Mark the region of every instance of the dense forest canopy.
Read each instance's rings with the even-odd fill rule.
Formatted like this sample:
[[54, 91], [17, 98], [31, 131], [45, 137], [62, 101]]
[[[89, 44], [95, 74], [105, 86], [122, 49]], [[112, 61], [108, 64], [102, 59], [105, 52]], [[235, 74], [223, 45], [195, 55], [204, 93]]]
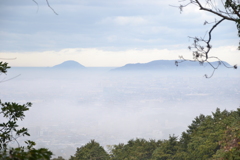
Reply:
[[71, 160], [82, 160], [86, 159], [107, 160], [107, 159], [114, 160], [171, 160], [175, 159], [180, 160], [198, 160], [202, 159], [206, 160], [209, 159], [220, 160], [231, 159], [235, 160], [240, 159], [240, 107], [235, 111], [229, 111], [225, 110], [221, 111], [218, 107], [215, 112], [212, 112], [212, 115], [200, 115], [196, 117], [188, 127], [186, 131], [182, 132], [182, 136], [169, 135], [169, 139], [165, 140], [148, 140], [136, 138], [136, 139], [129, 140], [127, 144], [121, 143], [117, 145], [108, 146], [108, 152], [103, 149], [103, 147], [93, 140], [81, 147], [77, 149], [75, 155], [71, 157]]

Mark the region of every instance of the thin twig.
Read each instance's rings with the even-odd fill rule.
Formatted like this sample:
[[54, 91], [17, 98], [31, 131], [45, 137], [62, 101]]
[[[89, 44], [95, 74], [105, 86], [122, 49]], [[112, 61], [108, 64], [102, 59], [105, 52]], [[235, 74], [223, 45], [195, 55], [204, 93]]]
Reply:
[[35, 13], [38, 13], [39, 7], [38, 3], [34, 0], [32, 0], [35, 4], [36, 2], [36, 4], [38, 8], [37, 7], [37, 12]]
[[48, 7], [57, 15], [58, 15], [56, 11], [55, 13], [55, 11], [50, 5], [48, 1], [49, 0], [46, 0]]
[[4, 79], [0, 81], [0, 83], [2, 83], [16, 78], [20, 76], [21, 74], [18, 75], [9, 79], [4, 80]]

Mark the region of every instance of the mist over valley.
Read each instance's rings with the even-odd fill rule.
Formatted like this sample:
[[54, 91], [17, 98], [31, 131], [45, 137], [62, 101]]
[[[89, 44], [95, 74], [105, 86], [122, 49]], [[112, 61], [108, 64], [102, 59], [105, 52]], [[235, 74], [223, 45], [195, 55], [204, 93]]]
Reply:
[[179, 68], [172, 64], [174, 69], [155, 70], [121, 71], [114, 71], [115, 68], [107, 67], [84, 67], [84, 69], [50, 68], [13, 67], [7, 74], [6, 79], [11, 78], [20, 74], [20, 76], [5, 82], [1, 87], [1, 101], [12, 101], [20, 103], [32, 102], [33, 106], [26, 114], [26, 118], [20, 124], [29, 129], [31, 135], [30, 139], [35, 140], [39, 147], [46, 147], [52, 150], [55, 155], [66, 157], [73, 155], [77, 147], [79, 147], [94, 139], [103, 146], [124, 143], [133, 138], [158, 139], [164, 139], [169, 137], [169, 134], [181, 135], [181, 132], [185, 131], [193, 119], [200, 114], [209, 114], [217, 108], [230, 110], [234, 110], [240, 106], [239, 100], [240, 96], [240, 75], [238, 70], [218, 68], [213, 78], [207, 79], [202, 76], [206, 73], [211, 73], [211, 68], [204, 68], [201, 70], [190, 68]]

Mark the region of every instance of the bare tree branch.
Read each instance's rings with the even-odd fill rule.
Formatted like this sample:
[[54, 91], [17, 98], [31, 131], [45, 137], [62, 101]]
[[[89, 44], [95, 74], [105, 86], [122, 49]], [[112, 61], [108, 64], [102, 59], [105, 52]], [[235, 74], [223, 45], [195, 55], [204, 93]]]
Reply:
[[[50, 6], [50, 5], [48, 1], [49, 0], [46, 0], [46, 2], [49, 8], [57, 15], [59, 14]], [[36, 2], [36, 5], [38, 6], [37, 13], [39, 9], [39, 7], [38, 3], [34, 0], [32, 0], [35, 4]]]
[[209, 38], [207, 42], [205, 43], [207, 43], [207, 47], [208, 49], [206, 53], [206, 61], [208, 58], [208, 54], [211, 48], [210, 45], [211, 37], [211, 33], [214, 29], [215, 28], [223, 21], [226, 19], [224, 18], [223, 18], [213, 26], [209, 32]]
[[55, 13], [55, 11], [50, 5], [48, 1], [49, 0], [46, 0], [48, 7], [57, 15], [58, 15], [56, 11]]
[[39, 7], [38, 3], [34, 0], [32, 0], [35, 4], [36, 2], [36, 4], [38, 8], [37, 7], [37, 12], [35, 13], [38, 13]]
[[[228, 66], [221, 60], [217, 57], [213, 56], [209, 57], [209, 53], [212, 48], [211, 44], [210, 43], [212, 39], [212, 33], [215, 28], [222, 22], [225, 20], [237, 22], [238, 33], [240, 38], [240, 1], [237, 2], [233, 0], [226, 0], [225, 3], [221, 0], [223, 6], [225, 10], [225, 11], [219, 8], [218, 9], [217, 3], [213, 0], [205, 0], [205, 5], [204, 5], [199, 1], [201, 0], [189, 0], [191, 1], [185, 4], [180, 4], [179, 8], [181, 13], [184, 7], [186, 7], [191, 4], [196, 6], [200, 8], [199, 9], [204, 11], [209, 12], [222, 18], [218, 21], [215, 21], [215, 23], [207, 33], [208, 33], [208, 38], [209, 39], [205, 40], [205, 33], [204, 38], [198, 37], [188, 37], [194, 40], [192, 45], [188, 47], [192, 51], [193, 55], [193, 60], [185, 59], [184, 57], [180, 56], [180, 60], [175, 62], [175, 65], [178, 66], [178, 64], [187, 61], [195, 62], [199, 62], [200, 64], [207, 63], [213, 68], [213, 73], [209, 76], [205, 75], [206, 78], [211, 78], [214, 74], [216, 69], [222, 64], [227, 68], [232, 68], [237, 69], [237, 65], [232, 66]], [[210, 59], [215, 59], [219, 62], [217, 66], [215, 66], [208, 60]], [[206, 21], [205, 20], [204, 24], [211, 24]], [[179, 2], [186, 2], [186, 0], [183, 0]], [[240, 42], [239, 44], [239, 50], [240, 48]], [[172, 6], [175, 7], [177, 6]]]
[[232, 21], [236, 21], [238, 19], [231, 18], [219, 13], [219, 12], [214, 11], [210, 9], [203, 7], [199, 1], [197, 0], [195, 0], [198, 5], [199, 5], [201, 11], [202, 10], [207, 11], [219, 16], [228, 20]]
[[20, 76], [21, 74], [18, 75], [8, 79], [2, 78], [4, 79], [0, 80], [0, 83], [4, 82], [9, 81], [16, 78]]

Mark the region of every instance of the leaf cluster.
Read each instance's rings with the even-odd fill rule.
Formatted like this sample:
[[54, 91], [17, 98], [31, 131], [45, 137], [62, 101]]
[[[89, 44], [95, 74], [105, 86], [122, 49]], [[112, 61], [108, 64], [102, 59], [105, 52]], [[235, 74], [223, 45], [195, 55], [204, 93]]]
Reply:
[[35, 142], [31, 141], [27, 140], [29, 141], [24, 142], [27, 144], [27, 147], [22, 146], [15, 148], [10, 148], [6, 150], [2, 150], [0, 155], [0, 159], [9, 160], [49, 160], [51, 157], [53, 153], [47, 149], [45, 148], [43, 148], [37, 149], [33, 147], [35, 144]]
[[[26, 145], [27, 146], [22, 146], [18, 143], [17, 139], [19, 137], [26, 136], [30, 136], [30, 135], [27, 128], [19, 128], [19, 125], [16, 123], [20, 120], [23, 120], [25, 116], [24, 112], [29, 110], [32, 104], [30, 102], [22, 105], [19, 104], [14, 102], [6, 102], [4, 103], [0, 101], [1, 110], [0, 114], [5, 120], [4, 122], [0, 123], [0, 159], [9, 160], [47, 160], [51, 158], [52, 154], [52, 152], [45, 148], [43, 148], [37, 149], [33, 147], [36, 145], [35, 142], [29, 140], [25, 141]], [[17, 142], [19, 147], [15, 148], [11, 148], [8, 144], [14, 141]]]
[[30, 103], [28, 103], [21, 105], [14, 102], [12, 103], [8, 102], [2, 103], [0, 99], [1, 112], [0, 112], [2, 116], [8, 120], [5, 122], [0, 123], [0, 150], [4, 149], [8, 149], [7, 148], [8, 143], [13, 141], [16, 140], [17, 137], [24, 136], [30, 136], [28, 132], [27, 128], [22, 128], [18, 129], [17, 121], [19, 120], [23, 120], [24, 116], [25, 118], [24, 112], [27, 111], [32, 104]]
[[111, 146], [111, 147], [110, 149], [109, 147], [111, 160], [129, 160], [127, 159], [136, 160], [140, 160], [151, 159], [152, 157], [153, 152], [159, 147], [161, 146], [163, 142], [159, 140], [160, 141], [150, 140], [148, 141], [144, 139], [137, 139], [139, 138], [135, 139], [129, 140], [127, 144], [120, 144]]
[[70, 160], [108, 160], [109, 158], [109, 156], [102, 146], [100, 146], [100, 144], [94, 140], [91, 140], [90, 142], [83, 146], [79, 148], [77, 148], [77, 150], [74, 156], [71, 156]]
[[6, 73], [8, 71], [6, 70], [10, 68], [11, 67], [7, 65], [9, 64], [6, 62], [2, 62], [1, 60], [0, 65], [0, 73]]
[[[234, 14], [237, 15], [238, 18], [235, 19], [236, 25], [238, 31], [238, 35], [240, 38], [240, 4], [239, 0], [238, 2], [235, 0], [226, 0], [225, 4], [225, 8], [227, 8], [233, 16]], [[239, 44], [238, 48], [240, 51], [240, 41]]]

